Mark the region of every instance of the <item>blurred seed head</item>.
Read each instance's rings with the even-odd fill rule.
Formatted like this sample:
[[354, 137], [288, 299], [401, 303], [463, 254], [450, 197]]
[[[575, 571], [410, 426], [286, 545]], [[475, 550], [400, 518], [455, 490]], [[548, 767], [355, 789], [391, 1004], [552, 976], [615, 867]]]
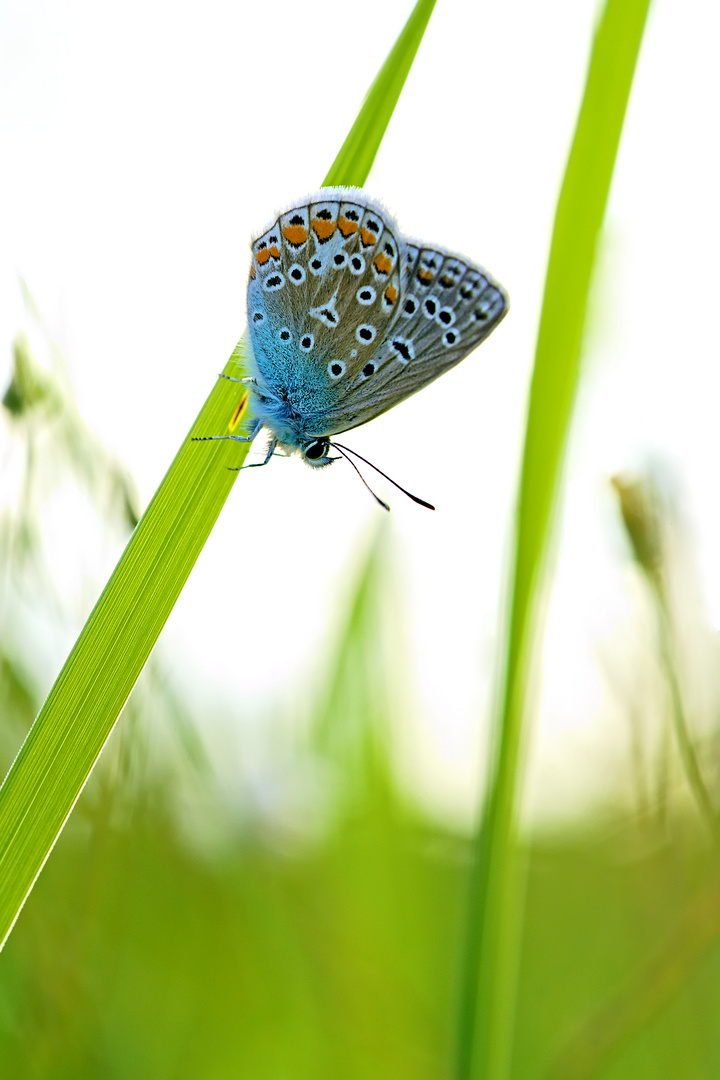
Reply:
[[[140, 499], [134, 482], [124, 467], [87, 426], [78, 412], [71, 384], [63, 365], [61, 349], [51, 338], [48, 343], [55, 362], [50, 370], [41, 366], [35, 358], [27, 336], [18, 332], [13, 343], [13, 363], [11, 379], [2, 398], [2, 405], [11, 424], [33, 448], [27, 467], [41, 476], [46, 490], [61, 485], [68, 476], [80, 481], [105, 520], [119, 522], [124, 531], [134, 529], [140, 517]], [[36, 513], [32, 498], [26, 497], [23, 509], [25, 513]], [[29, 474], [25, 481], [28, 492], [34, 487]]]
[[652, 579], [658, 580], [662, 570], [664, 558], [663, 531], [663, 507], [662, 498], [655, 482], [648, 476], [637, 478], [616, 475], [611, 478], [611, 483], [617, 494], [625, 528], [635, 560]]
[[56, 382], [35, 360], [28, 339], [24, 333], [17, 333], [13, 345], [13, 366], [11, 380], [2, 399], [2, 404], [9, 414], [16, 418], [24, 417], [41, 406], [53, 413], [61, 411], [61, 399]]

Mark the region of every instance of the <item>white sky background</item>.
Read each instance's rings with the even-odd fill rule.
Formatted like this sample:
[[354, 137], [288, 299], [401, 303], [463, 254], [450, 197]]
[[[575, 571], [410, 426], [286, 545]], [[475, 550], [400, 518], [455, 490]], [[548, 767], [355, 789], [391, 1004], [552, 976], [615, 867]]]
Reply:
[[[318, 187], [412, 4], [387, 0], [184, 4], [144, 0], [118, 5], [2, 0], [0, 15], [0, 385], [8, 380], [11, 339], [23, 328], [44, 355], [17, 288], [21, 274], [64, 353], [84, 418], [130, 468], [147, 503], [242, 331], [250, 235], [279, 209]], [[391, 524], [412, 649], [419, 726], [406, 741], [408, 771], [439, 808], [463, 811], [474, 786], [494, 650], [500, 577], [515, 475], [526, 378], [531, 359], [552, 213], [581, 92], [594, 19], [592, 0], [509, 0], [504, 4], [440, 0], [366, 187], [389, 207], [406, 233], [459, 250], [487, 266], [511, 292], [512, 312], [486, 345], [432, 387], [351, 436], [350, 445], [439, 508], [431, 515], [379, 481], [376, 488], [392, 503]], [[612, 190], [601, 268], [593, 299], [593, 327], [569, 462], [567, 495], [543, 669], [541, 722], [530, 772], [529, 806], [547, 816], [601, 793], [629, 769], [629, 733], [603, 665], [635, 648], [632, 627], [637, 602], [607, 480], [654, 457], [671, 465], [691, 528], [712, 624], [720, 623], [718, 363], [716, 320], [720, 290], [717, 130], [720, 72], [716, 59], [720, 13], [711, 0], [656, 0], [647, 29]], [[297, 460], [277, 462], [241, 476], [161, 638], [165, 660], [202, 701], [231, 701], [238, 684], [259, 704], [292, 694], [323, 652], [356, 563], [381, 514], [348, 466], [313, 473]], [[237, 566], [237, 608], [232, 612], [220, 574]]]

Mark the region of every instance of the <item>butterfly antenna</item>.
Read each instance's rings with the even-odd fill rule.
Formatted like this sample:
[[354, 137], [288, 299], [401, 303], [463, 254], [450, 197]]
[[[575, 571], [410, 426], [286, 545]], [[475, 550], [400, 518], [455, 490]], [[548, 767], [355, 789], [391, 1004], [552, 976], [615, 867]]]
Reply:
[[431, 510], [435, 510], [434, 506], [428, 502], [414, 495], [400, 485], [381, 470], [366, 459], [356, 451], [355, 451], [334, 441], [329, 444], [338, 449], [340, 452], [353, 466], [365, 485], [371, 492], [375, 498], [386, 510], [390, 509], [375, 493], [369, 486], [353, 461], [346, 454], [352, 454], [377, 472], [402, 492], [414, 502], [422, 506]]
[[390, 512], [390, 506], [383, 501], [372, 489], [362, 475], [357, 466], [343, 449], [335, 443], [330, 444], [336, 446], [344, 458], [349, 462], [356, 472], [367, 489], [373, 497], [386, 511]]

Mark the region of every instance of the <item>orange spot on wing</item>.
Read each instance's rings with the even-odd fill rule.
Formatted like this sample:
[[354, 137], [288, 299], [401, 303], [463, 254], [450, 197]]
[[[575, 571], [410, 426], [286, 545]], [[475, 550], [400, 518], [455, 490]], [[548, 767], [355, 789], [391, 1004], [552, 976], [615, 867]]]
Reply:
[[280, 254], [279, 249], [274, 244], [269, 250], [269, 254], [274, 259], [280, 259]]
[[367, 229], [363, 228], [360, 233], [363, 246], [366, 247], [373, 245], [377, 242], [377, 236], [373, 233]]
[[434, 280], [435, 275], [431, 272], [427, 270], [422, 269], [418, 272], [418, 276], [423, 283], [428, 283]]
[[374, 261], [375, 268], [379, 274], [385, 276], [392, 270], [392, 261], [387, 256], [380, 252]]
[[333, 234], [336, 228], [335, 222], [319, 218], [314, 218], [312, 224], [313, 230], [320, 240], [324, 241], [330, 238]]
[[256, 261], [259, 265], [263, 265], [269, 260], [270, 256], [270, 250], [266, 248], [265, 249], [258, 251], [256, 255]]
[[246, 390], [237, 406], [230, 421], [228, 428], [230, 432], [234, 431], [247, 408], [249, 401], [249, 395]]
[[254, 264], [251, 267], [250, 275], [252, 279], [255, 279], [256, 275], [256, 268]]
[[289, 224], [283, 227], [283, 235], [287, 242], [293, 246], [300, 246], [308, 239], [308, 230], [302, 225], [297, 225]]
[[385, 291], [384, 296], [387, 301], [390, 305], [394, 304], [397, 297], [397, 290], [394, 286], [390, 285]]
[[347, 237], [357, 232], [359, 228], [358, 223], [350, 220], [343, 216], [340, 216], [337, 223], [343, 237]]

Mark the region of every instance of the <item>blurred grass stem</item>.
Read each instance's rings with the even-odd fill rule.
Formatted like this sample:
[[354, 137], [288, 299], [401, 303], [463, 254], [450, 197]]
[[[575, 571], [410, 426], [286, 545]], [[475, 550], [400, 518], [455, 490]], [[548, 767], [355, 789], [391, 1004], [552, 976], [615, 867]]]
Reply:
[[471, 876], [468, 925], [463, 961], [465, 968], [459, 1014], [456, 1080], [504, 1080], [510, 1074], [523, 901], [516, 836], [516, 814], [528, 677], [537, 635], [537, 612], [542, 589], [542, 572], [551, 534], [552, 516], [558, 500], [562, 463], [578, 379], [586, 307], [595, 255], [647, 12], [650, 0], [608, 0], [600, 14], [592, 47], [584, 94], [558, 200], [548, 262], [529, 400], [515, 525], [513, 563], [508, 589], [507, 643], [482, 816], [474, 842], [474, 864]]
[[682, 765], [695, 800], [716, 844], [720, 845], [720, 819], [714, 807], [700, 769], [695, 748], [683, 704], [675, 645], [674, 621], [666, 582], [669, 568], [665, 538], [667, 523], [667, 509], [652, 476], [635, 479], [617, 475], [611, 478], [611, 484], [617, 495], [624, 525], [635, 560], [648, 583], [655, 608], [658, 630], [658, 646], [671, 697], [671, 712]]
[[711, 799], [701, 771], [687, 718], [685, 713], [674, 654], [672, 621], [666, 595], [661, 581], [658, 577], [650, 579], [656, 606], [660, 652], [671, 696], [671, 712], [681, 760], [687, 780], [698, 806], [699, 811], [706, 823], [715, 844], [720, 848], [720, 819]]

